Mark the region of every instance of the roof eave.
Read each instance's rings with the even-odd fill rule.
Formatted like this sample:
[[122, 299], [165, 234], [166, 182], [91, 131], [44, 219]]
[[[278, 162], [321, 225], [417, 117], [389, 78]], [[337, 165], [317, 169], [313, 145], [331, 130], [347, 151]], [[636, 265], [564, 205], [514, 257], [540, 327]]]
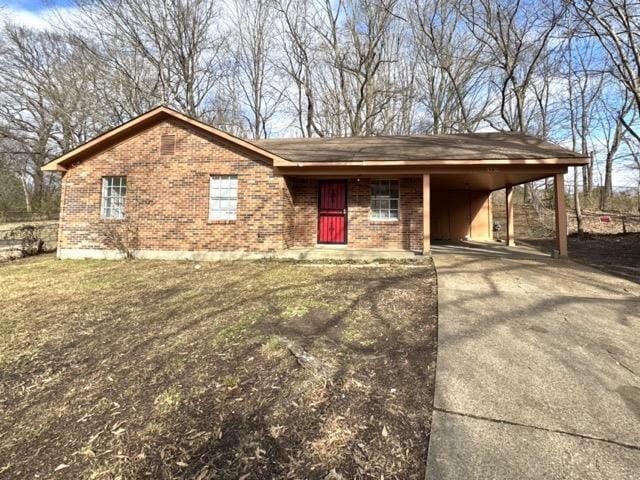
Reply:
[[67, 171], [68, 169], [58, 164], [54, 163], [55, 161], [48, 163], [41, 167], [41, 170], [47, 172], [56, 172], [63, 173]]
[[541, 165], [582, 166], [589, 163], [589, 157], [578, 157], [573, 156], [569, 157], [528, 158], [512, 159], [454, 159], [410, 160], [388, 160], [342, 161], [334, 162], [328, 161], [312, 162], [306, 161], [278, 160], [274, 161], [274, 167], [288, 167], [309, 168], [328, 167], [326, 168], [363, 166], [370, 167], [393, 166], [397, 167], [408, 166], [427, 166], [431, 167], [440, 166], [495, 166], [518, 165], [526, 166]]

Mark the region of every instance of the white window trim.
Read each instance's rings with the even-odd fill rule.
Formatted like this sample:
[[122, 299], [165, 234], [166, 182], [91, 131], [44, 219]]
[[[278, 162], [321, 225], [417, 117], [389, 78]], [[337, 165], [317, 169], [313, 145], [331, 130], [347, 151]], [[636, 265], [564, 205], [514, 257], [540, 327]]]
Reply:
[[[109, 220], [123, 220], [126, 215], [127, 180], [127, 177], [122, 175], [118, 176], [106, 176], [102, 177], [100, 215], [102, 219]], [[114, 208], [112, 200], [115, 199], [121, 199], [121, 208], [115, 207]], [[116, 188], [112, 183], [114, 179], [119, 179], [119, 183]], [[118, 189], [119, 193], [117, 196], [113, 194], [114, 189]], [[108, 192], [110, 188], [112, 192]], [[107, 202], [110, 205], [107, 207]]]
[[[396, 223], [400, 221], [401, 217], [400, 198], [401, 198], [400, 187], [400, 179], [372, 179], [370, 187], [369, 212], [369, 220], [373, 222], [386, 223]], [[397, 212], [397, 217], [391, 218], [379, 218], [374, 216], [372, 207], [374, 195], [373, 194], [373, 184], [377, 182], [396, 182], [398, 186], [398, 194], [397, 198], [398, 204]]]
[[[235, 221], [237, 218], [238, 194], [238, 175], [210, 175], [209, 190], [209, 221]], [[222, 202], [226, 202], [227, 206], [231, 201], [232, 208], [222, 208]], [[214, 206], [215, 202], [220, 202], [220, 207], [217, 208]], [[216, 187], [215, 182], [220, 182]], [[226, 184], [221, 182], [231, 182]]]

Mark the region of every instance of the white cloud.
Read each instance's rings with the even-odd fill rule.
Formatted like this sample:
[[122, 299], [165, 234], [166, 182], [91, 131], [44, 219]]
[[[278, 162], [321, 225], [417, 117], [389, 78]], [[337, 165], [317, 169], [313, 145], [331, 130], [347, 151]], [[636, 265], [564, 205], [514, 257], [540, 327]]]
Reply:
[[76, 11], [75, 7], [59, 7], [47, 8], [34, 11], [9, 6], [0, 11], [0, 20], [23, 26], [41, 30], [53, 28], [60, 24], [60, 18], [71, 15], [75, 15]]
[[13, 23], [37, 29], [46, 29], [49, 25], [49, 21], [43, 13], [49, 13], [48, 10], [36, 12], [11, 8], [7, 8], [3, 13], [3, 20]]

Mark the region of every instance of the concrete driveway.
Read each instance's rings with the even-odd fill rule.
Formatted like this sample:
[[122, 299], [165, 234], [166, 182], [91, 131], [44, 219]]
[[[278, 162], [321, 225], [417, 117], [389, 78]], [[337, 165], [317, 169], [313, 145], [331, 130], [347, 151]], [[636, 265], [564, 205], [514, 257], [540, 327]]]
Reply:
[[426, 479], [640, 479], [640, 285], [564, 260], [554, 260], [530, 250], [509, 251], [499, 247], [466, 248], [462, 247], [434, 247], [434, 257], [438, 274], [439, 306], [438, 354], [434, 413]]

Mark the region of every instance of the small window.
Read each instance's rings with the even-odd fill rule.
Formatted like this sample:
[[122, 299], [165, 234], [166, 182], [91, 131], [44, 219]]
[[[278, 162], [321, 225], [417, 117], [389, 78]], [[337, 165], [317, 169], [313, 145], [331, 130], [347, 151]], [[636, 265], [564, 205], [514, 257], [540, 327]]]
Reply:
[[382, 180], [380, 181], [372, 181], [371, 188], [371, 219], [376, 220], [399, 220], [399, 182], [396, 180]]
[[175, 154], [176, 140], [175, 135], [165, 134], [161, 136], [161, 147], [160, 149], [161, 155], [171, 155]]
[[209, 220], [235, 220], [237, 208], [237, 176], [211, 176], [210, 181], [210, 205]]
[[125, 204], [127, 185], [127, 178], [123, 176], [112, 176], [110, 177], [103, 177], [102, 182], [102, 191], [101, 214], [102, 218], [109, 219], [123, 219], [125, 212]]

